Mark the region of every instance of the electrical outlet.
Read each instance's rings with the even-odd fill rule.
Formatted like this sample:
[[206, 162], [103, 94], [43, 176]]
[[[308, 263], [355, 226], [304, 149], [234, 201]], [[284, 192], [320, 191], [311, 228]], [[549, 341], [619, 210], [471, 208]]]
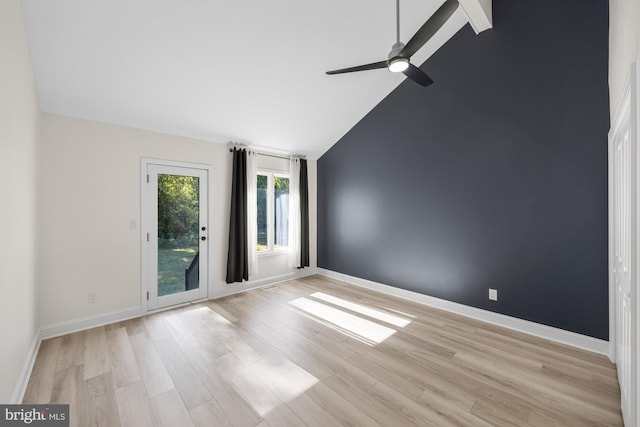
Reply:
[[97, 296], [95, 292], [90, 292], [87, 297], [88, 302], [89, 304], [93, 304], [96, 303], [96, 298]]
[[495, 301], [499, 300], [498, 299], [498, 293], [496, 289], [489, 289], [489, 299]]

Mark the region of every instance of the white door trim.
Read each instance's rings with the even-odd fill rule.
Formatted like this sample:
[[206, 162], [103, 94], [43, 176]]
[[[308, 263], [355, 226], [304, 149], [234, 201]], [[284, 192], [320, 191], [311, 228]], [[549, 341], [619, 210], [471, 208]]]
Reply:
[[141, 262], [140, 311], [143, 315], [150, 311], [147, 299], [147, 292], [151, 291], [149, 282], [150, 278], [147, 268], [151, 255], [148, 249], [147, 238], [147, 233], [150, 232], [148, 223], [150, 204], [148, 191], [144, 191], [147, 185], [147, 173], [149, 165], [155, 165], [207, 170], [207, 192], [206, 197], [208, 213], [208, 240], [209, 256], [199, 262], [206, 262], [208, 271], [207, 277], [203, 285], [207, 290], [206, 294], [208, 299], [213, 293], [213, 279], [214, 275], [213, 264], [213, 258], [211, 254], [213, 247], [212, 243], [216, 237], [211, 227], [213, 223], [212, 213], [213, 211], [213, 199], [212, 195], [213, 183], [213, 167], [209, 164], [174, 161], [161, 159], [141, 157], [140, 178], [140, 195], [141, 207], [140, 232]]

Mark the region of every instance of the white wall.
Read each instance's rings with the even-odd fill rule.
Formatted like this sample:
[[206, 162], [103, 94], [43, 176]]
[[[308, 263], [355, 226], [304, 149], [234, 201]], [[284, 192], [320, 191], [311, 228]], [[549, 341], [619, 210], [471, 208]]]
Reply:
[[610, 113], [612, 117], [614, 116], [621, 98], [623, 88], [630, 64], [639, 60], [640, 56], [640, 31], [638, 28], [640, 21], [640, 0], [612, 0], [609, 2], [610, 12], [609, 63], [610, 109]]
[[[140, 224], [140, 161], [141, 157], [212, 164], [213, 174], [210, 238], [213, 261], [214, 295], [223, 295], [251, 287], [252, 283], [227, 285], [225, 281], [228, 235], [231, 169], [231, 157], [227, 145], [48, 114], [44, 114], [42, 131], [40, 195], [41, 199], [39, 217], [40, 229], [41, 325], [45, 327], [76, 319], [140, 307], [141, 276], [140, 229], [129, 229], [131, 219]], [[260, 261], [260, 278], [282, 275], [291, 272], [278, 256]], [[315, 161], [310, 161], [310, 197], [315, 208]], [[89, 305], [86, 298], [89, 292], [97, 293], [97, 302]], [[311, 243], [315, 263], [315, 227]], [[315, 211], [311, 215], [315, 225]]]
[[36, 291], [36, 199], [36, 154], [40, 124], [40, 116], [30, 58], [23, 23], [19, 0], [1, 0], [0, 5], [0, 181], [2, 188], [0, 210], [0, 333], [0, 402], [8, 402], [17, 397], [14, 389], [19, 380], [37, 330]]

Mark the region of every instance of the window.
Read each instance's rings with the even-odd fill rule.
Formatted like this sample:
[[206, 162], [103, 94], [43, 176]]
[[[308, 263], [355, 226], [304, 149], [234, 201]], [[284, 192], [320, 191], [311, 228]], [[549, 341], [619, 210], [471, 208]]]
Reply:
[[286, 175], [274, 173], [258, 172], [257, 179], [257, 250], [260, 252], [272, 251], [288, 247], [289, 215], [289, 179]]

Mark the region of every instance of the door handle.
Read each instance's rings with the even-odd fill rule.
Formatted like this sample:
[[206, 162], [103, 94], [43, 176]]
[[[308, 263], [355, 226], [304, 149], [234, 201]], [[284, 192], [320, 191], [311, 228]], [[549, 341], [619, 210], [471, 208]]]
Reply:
[[202, 236], [201, 239], [203, 241], [205, 241], [207, 239], [206, 236]]

